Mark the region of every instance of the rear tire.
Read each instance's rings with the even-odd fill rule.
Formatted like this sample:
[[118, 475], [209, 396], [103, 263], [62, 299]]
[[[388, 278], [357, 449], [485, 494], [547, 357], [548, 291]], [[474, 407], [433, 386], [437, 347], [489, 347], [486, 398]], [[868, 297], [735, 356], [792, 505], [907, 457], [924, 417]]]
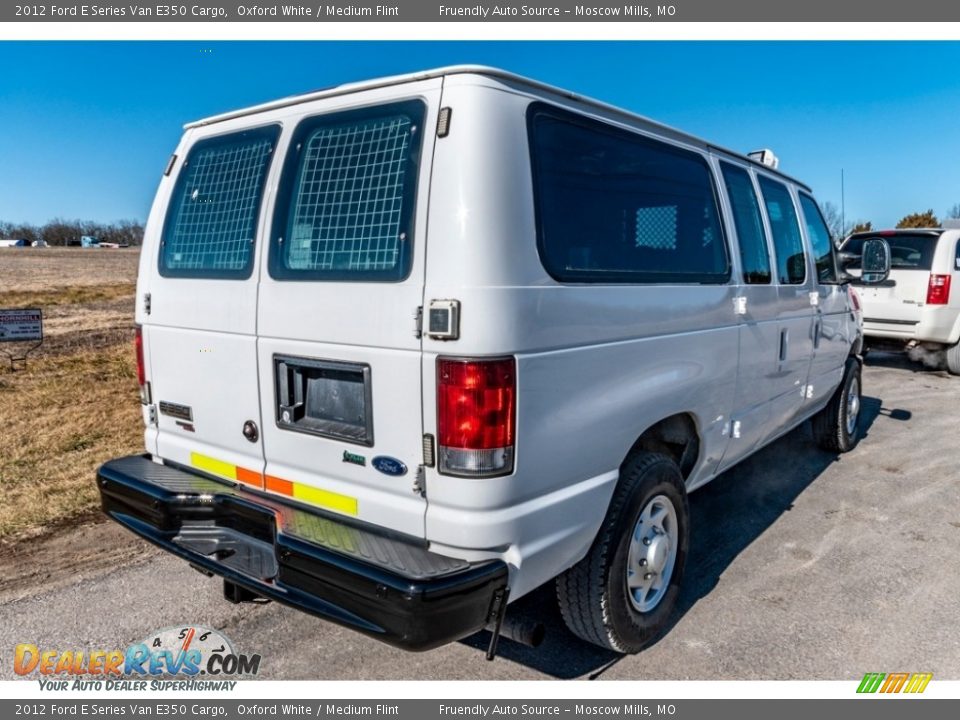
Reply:
[[621, 468], [619, 481], [602, 526], [587, 556], [556, 579], [559, 606], [566, 625], [578, 637], [593, 644], [622, 653], [637, 653], [657, 640], [666, 628], [677, 598], [689, 547], [689, 507], [682, 475], [673, 459], [658, 453], [642, 452], [628, 458]]
[[843, 453], [848, 452], [856, 446], [860, 438], [860, 426], [859, 421], [861, 402], [861, 366], [856, 357], [849, 357], [846, 363], [843, 379], [827, 406], [812, 418], [814, 435], [819, 445], [824, 449], [832, 452]]
[[960, 343], [946, 347], [946, 358], [947, 368], [950, 374], [956, 375], [960, 375]]

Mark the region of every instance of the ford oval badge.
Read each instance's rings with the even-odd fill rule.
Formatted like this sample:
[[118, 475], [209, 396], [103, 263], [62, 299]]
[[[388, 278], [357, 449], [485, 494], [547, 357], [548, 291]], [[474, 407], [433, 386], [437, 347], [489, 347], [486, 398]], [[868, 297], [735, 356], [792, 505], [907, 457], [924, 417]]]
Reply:
[[399, 460], [388, 456], [377, 456], [372, 459], [371, 464], [378, 471], [387, 475], [394, 476], [401, 476], [407, 473], [407, 466]]

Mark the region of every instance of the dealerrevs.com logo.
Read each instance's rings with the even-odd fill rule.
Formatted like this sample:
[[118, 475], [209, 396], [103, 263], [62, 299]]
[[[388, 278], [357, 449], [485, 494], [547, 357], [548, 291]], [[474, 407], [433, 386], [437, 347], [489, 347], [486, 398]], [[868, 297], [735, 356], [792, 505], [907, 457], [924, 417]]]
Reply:
[[235, 652], [230, 641], [218, 631], [200, 626], [167, 627], [150, 634], [141, 641], [131, 644], [124, 650], [65, 650], [41, 648], [34, 644], [22, 643], [16, 646], [14, 656], [14, 672], [21, 676], [37, 676], [42, 690], [232, 690], [237, 681], [228, 678], [257, 675], [262, 657], [258, 654], [247, 655]]

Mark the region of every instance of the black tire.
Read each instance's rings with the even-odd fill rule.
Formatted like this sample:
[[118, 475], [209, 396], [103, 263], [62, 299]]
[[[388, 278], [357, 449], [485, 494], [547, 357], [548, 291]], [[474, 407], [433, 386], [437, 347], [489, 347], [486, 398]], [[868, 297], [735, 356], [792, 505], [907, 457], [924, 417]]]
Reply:
[[946, 347], [946, 360], [948, 372], [954, 375], [960, 375], [960, 343]]
[[[578, 637], [593, 644], [622, 653], [637, 653], [657, 640], [666, 628], [677, 598], [689, 548], [689, 506], [683, 479], [677, 464], [670, 458], [659, 453], [643, 452], [629, 457], [621, 468], [619, 481], [602, 526], [588, 554], [579, 562], [556, 579], [559, 606], [566, 625]], [[632, 604], [627, 586], [627, 562], [631, 537], [643, 509], [658, 496], [665, 496], [673, 505], [677, 522], [677, 552], [666, 590], [652, 609], [642, 613]]]
[[[861, 364], [857, 358], [851, 356], [847, 361], [842, 382], [825, 408], [812, 418], [814, 436], [821, 448], [832, 452], [843, 453], [848, 452], [856, 446], [860, 438], [860, 413], [862, 384], [861, 379]], [[857, 414], [851, 428], [848, 422], [849, 416], [847, 400], [854, 382], [857, 396], [856, 408]]]

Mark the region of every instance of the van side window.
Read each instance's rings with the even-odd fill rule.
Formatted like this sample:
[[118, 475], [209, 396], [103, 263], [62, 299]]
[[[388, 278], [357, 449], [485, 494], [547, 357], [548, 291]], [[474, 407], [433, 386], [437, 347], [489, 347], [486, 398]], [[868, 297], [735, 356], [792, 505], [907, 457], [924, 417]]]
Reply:
[[248, 278], [252, 270], [254, 248], [264, 184], [280, 126], [274, 126], [200, 140], [192, 146], [180, 171], [165, 219], [160, 249], [159, 270], [161, 276], [226, 279]]
[[748, 284], [769, 284], [771, 280], [770, 260], [757, 197], [749, 173], [744, 169], [721, 161], [722, 172], [730, 200], [735, 224], [743, 269], [744, 282]]
[[560, 282], [693, 283], [726, 283], [730, 276], [729, 263], [710, 167], [700, 155], [543, 104], [534, 102], [528, 113], [539, 252], [546, 271]]
[[813, 199], [805, 194], [799, 193], [800, 202], [808, 234], [814, 255], [815, 264], [819, 281], [825, 283], [837, 283], [837, 274], [831, 237], [817, 204]]
[[759, 182], [772, 232], [776, 254], [778, 277], [780, 284], [803, 284], [806, 278], [806, 261], [797, 216], [791, 196], [786, 186], [765, 176], [759, 176]]
[[313, 280], [402, 280], [409, 272], [412, 255], [413, 215], [425, 105], [417, 100], [318, 116], [303, 121], [295, 131], [281, 181], [274, 221], [269, 267], [271, 276], [278, 279]]
[[955, 261], [954, 268], [952, 268], [956, 271], [960, 271], [960, 240], [958, 240], [955, 252]]

